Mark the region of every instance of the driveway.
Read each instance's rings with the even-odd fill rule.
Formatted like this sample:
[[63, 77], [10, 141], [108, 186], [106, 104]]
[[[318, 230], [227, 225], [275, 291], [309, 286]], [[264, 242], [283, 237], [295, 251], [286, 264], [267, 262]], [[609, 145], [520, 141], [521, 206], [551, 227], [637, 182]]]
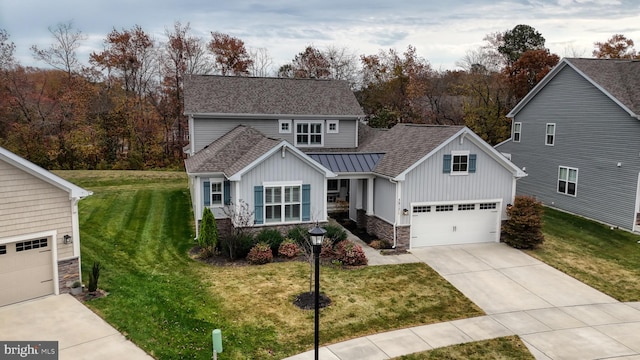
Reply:
[[[370, 265], [406, 262], [425, 262], [487, 313], [485, 316], [409, 328], [372, 335], [326, 346], [321, 349], [321, 358], [336, 360], [359, 359], [363, 360], [386, 359], [439, 347], [517, 334], [537, 360], [560, 360], [609, 359], [640, 360], [640, 303], [622, 303], [539, 261], [520, 251], [500, 243], [477, 244], [433, 247], [411, 250], [411, 254], [401, 255], [391, 262], [378, 254], [368, 255]], [[288, 358], [292, 360], [313, 359], [312, 351]]]
[[73, 297], [69, 295], [49, 296], [6, 306], [0, 308], [0, 341], [58, 341], [59, 360], [93, 359], [98, 360], [126, 359], [135, 360], [151, 360], [152, 358], [122, 335], [115, 329]]

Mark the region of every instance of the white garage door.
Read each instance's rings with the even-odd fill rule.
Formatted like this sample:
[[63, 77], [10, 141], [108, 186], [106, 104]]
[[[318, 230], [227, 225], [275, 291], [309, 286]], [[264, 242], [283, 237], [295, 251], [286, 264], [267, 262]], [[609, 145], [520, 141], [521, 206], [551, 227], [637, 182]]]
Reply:
[[412, 206], [411, 239], [411, 248], [439, 245], [445, 245], [490, 242], [499, 242], [500, 215], [501, 203], [494, 201], [473, 202], [450, 204], [436, 204], [416, 205]]
[[14, 303], [54, 293], [52, 249], [49, 238], [43, 238], [0, 245], [0, 306]]

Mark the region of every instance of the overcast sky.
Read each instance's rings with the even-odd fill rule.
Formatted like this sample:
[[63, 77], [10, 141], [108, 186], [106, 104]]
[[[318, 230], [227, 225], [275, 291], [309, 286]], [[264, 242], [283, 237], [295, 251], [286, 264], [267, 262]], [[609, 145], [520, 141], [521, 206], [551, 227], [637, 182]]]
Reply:
[[46, 47], [53, 42], [47, 27], [72, 20], [75, 27], [88, 37], [77, 56], [83, 63], [87, 63], [89, 52], [102, 50], [105, 37], [114, 28], [120, 31], [139, 25], [157, 41], [164, 41], [165, 28], [172, 28], [174, 22], [190, 23], [193, 35], [209, 40], [211, 31], [218, 31], [240, 38], [248, 48], [266, 48], [273, 59], [275, 68], [288, 62], [309, 44], [322, 48], [328, 46], [347, 47], [357, 55], [377, 53], [381, 49], [393, 48], [401, 52], [409, 45], [416, 47], [418, 55], [428, 60], [435, 69], [454, 69], [467, 50], [477, 48], [486, 34], [510, 29], [519, 24], [531, 25], [545, 37], [547, 47], [560, 56], [576, 56], [591, 57], [594, 42], [606, 40], [616, 33], [621, 33], [637, 42], [636, 49], [640, 49], [640, 0], [335, 0], [302, 0], [298, 1], [270, 0], [52, 0], [0, 0], [0, 28], [7, 30], [16, 46], [16, 56], [22, 65], [46, 66], [34, 61], [29, 50], [31, 44]]

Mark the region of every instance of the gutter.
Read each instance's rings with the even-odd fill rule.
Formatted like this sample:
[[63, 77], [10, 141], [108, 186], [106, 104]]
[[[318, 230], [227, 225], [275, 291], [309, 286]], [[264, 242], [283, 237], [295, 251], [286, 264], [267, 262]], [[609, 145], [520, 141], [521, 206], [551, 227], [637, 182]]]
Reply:
[[398, 204], [399, 199], [398, 194], [398, 189], [399, 185], [398, 181], [394, 181], [393, 179], [389, 178], [389, 181], [393, 184], [395, 184], [394, 214], [393, 233], [393, 242], [392, 249], [396, 249], [397, 243], [397, 232]]

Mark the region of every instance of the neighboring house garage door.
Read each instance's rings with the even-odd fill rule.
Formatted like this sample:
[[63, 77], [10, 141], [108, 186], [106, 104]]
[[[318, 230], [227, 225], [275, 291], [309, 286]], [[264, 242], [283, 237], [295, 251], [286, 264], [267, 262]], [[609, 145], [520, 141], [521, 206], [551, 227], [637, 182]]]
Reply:
[[411, 248], [430, 246], [490, 242], [499, 241], [501, 203], [494, 201], [485, 202], [467, 202], [451, 204], [421, 204], [412, 206], [411, 239]]
[[14, 303], [54, 293], [52, 249], [49, 238], [43, 238], [0, 245], [0, 306]]

